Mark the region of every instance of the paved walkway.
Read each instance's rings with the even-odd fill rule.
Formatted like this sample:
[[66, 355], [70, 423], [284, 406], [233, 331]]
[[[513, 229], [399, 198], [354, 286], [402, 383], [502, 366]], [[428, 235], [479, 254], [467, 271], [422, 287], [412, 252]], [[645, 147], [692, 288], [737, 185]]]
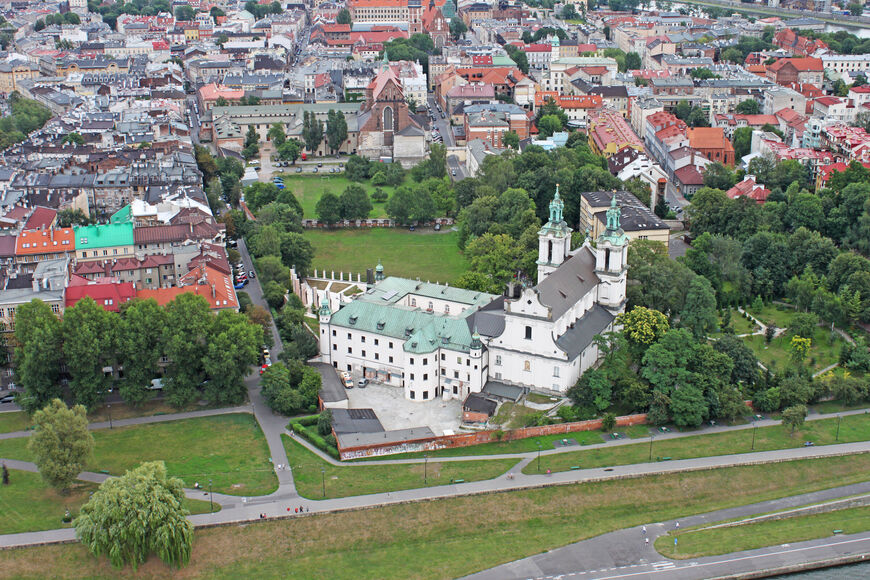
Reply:
[[[759, 570], [820, 560], [827, 560], [860, 550], [870, 553], [870, 533], [820, 539], [791, 546], [785, 545], [703, 558], [684, 560], [670, 560], [662, 557], [654, 548], [654, 539], [675, 529], [678, 524], [687, 527], [768, 513], [870, 492], [870, 481], [861, 483], [716, 511], [664, 522], [650, 522], [645, 525], [646, 533], [638, 526], [609, 533], [530, 557], [499, 566], [467, 577], [476, 580], [518, 580], [552, 578], [592, 578], [653, 577], [694, 579], [743, 574]], [[644, 543], [648, 536], [650, 544]]]

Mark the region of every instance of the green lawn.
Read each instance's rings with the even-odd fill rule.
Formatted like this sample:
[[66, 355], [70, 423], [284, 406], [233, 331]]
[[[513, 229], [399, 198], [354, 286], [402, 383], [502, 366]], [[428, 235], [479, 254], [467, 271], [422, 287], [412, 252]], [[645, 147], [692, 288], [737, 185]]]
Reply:
[[781, 306], [771, 305], [765, 305], [761, 310], [757, 310], [751, 307], [746, 310], [763, 323], [774, 322], [777, 327], [782, 328], [787, 328], [796, 313], [796, 309]]
[[[734, 330], [734, 334], [738, 335], [745, 334], [750, 334], [759, 330], [760, 328], [753, 322], [745, 319], [738, 311], [734, 310], [731, 313], [730, 324]], [[718, 332], [711, 335], [715, 337], [720, 337], [724, 333]], [[722, 319], [721, 316], [719, 319], [720, 329], [722, 324]]]
[[845, 533], [850, 534], [870, 530], [870, 507], [859, 507], [824, 513], [791, 517], [784, 519], [745, 524], [737, 526], [713, 529], [689, 530], [676, 534], [678, 541], [677, 551], [674, 547], [674, 534], [670, 533], [657, 539], [655, 543], [656, 549], [663, 555], [671, 558], [682, 559], [716, 555], [826, 537], [831, 536], [834, 530], [841, 530]]
[[359, 273], [365, 278], [366, 268], [374, 268], [380, 259], [387, 276], [397, 276], [431, 281], [450, 282], [468, 269], [469, 263], [457, 247], [458, 233], [454, 232], [440, 233], [393, 228], [372, 228], [374, 229], [307, 230], [304, 235], [311, 243], [315, 252], [315, 260], [311, 268], [324, 269], [328, 272], [333, 271], [338, 275], [338, 271]]
[[[61, 494], [45, 484], [38, 473], [10, 469], [10, 485], [2, 487], [0, 495], [0, 512], [3, 516], [0, 520], [0, 534], [7, 534], [46, 530], [72, 526], [61, 521], [67, 508], [75, 516], [80, 508], [89, 498], [89, 494], [98, 488], [97, 484], [86, 482], [77, 482], [66, 495]], [[193, 513], [208, 513], [210, 502], [185, 499], [185, 506]], [[215, 504], [215, 511], [220, 511], [220, 506]]]
[[[255, 525], [214, 527], [197, 531], [190, 564], [179, 572], [181, 576], [216, 578], [317, 578], [367, 580], [441, 579], [458, 577], [618, 529], [864, 481], [870, 466], [870, 454], [563, 486], [454, 498], [262, 522]], [[94, 559], [80, 543], [0, 551], [0, 568], [6, 576], [21, 578], [117, 578], [119, 574], [104, 559]], [[180, 575], [153, 557], [136, 571], [125, 569], [123, 575], [134, 579]]]
[[[339, 196], [350, 184], [355, 183], [348, 179], [342, 174], [321, 173], [317, 175], [288, 173], [286, 174], [276, 173], [275, 176], [283, 176], [285, 187], [293, 192], [299, 200], [303, 209], [303, 217], [313, 219], [317, 217], [315, 209], [317, 202], [323, 194], [329, 191]], [[373, 203], [373, 210], [368, 217], [374, 218], [386, 218], [385, 203]], [[359, 183], [369, 195], [376, 189], [368, 181]], [[381, 186], [391, 196], [395, 188], [390, 186]]]
[[545, 395], [538, 393], [528, 393], [525, 398], [527, 401], [538, 404], [548, 404], [552, 406], [560, 400], [559, 397], [553, 397]]
[[[674, 459], [683, 459], [752, 452], [753, 430], [755, 434], [755, 451], [763, 451], [799, 447], [806, 441], [812, 441], [817, 445], [821, 445], [870, 440], [870, 415], [850, 415], [842, 418], [837, 441], [837, 418], [807, 421], [802, 428], [793, 435], [781, 425], [759, 428], [671, 439], [653, 440], [652, 458], [667, 457]], [[635, 444], [598, 448], [541, 457], [541, 470], [566, 471], [575, 466], [587, 468], [624, 465], [649, 462], [650, 446], [648, 441]], [[537, 473], [537, 464], [532, 461], [522, 472], [530, 474]]]
[[371, 465], [337, 466], [325, 461], [286, 435], [282, 435], [283, 440], [298, 492], [301, 496], [314, 499], [321, 499], [325, 488], [326, 498], [332, 498], [388, 492], [437, 485], [446, 485], [457, 479], [472, 481], [491, 479], [506, 472], [517, 463], [517, 459], [501, 459], [459, 462], [440, 462], [433, 460], [425, 464], [395, 465]]
[[[793, 334], [787, 333], [773, 339], [769, 344], [765, 342], [765, 336], [758, 335], [742, 338], [751, 349], [763, 364], [774, 372], [784, 370], [791, 362], [791, 341]], [[817, 327], [813, 336], [811, 349], [805, 361], [814, 372], [820, 370], [838, 362], [841, 348], [844, 343], [843, 339], [837, 334], [832, 341], [830, 330], [821, 327]]]
[[30, 424], [29, 416], [24, 411], [0, 412], [0, 433], [7, 433], [26, 430]]
[[[197, 482], [206, 488], [211, 478], [214, 492], [248, 496], [265, 495], [277, 489], [277, 479], [269, 459], [268, 446], [256, 421], [251, 414], [239, 413], [93, 431], [96, 444], [93, 462], [87, 468], [91, 471], [105, 470], [114, 475], [119, 475], [143, 462], [157, 460], [165, 461], [169, 474], [183, 479], [189, 489]], [[0, 457], [32, 461], [32, 456], [26, 446], [26, 438], [0, 440]]]

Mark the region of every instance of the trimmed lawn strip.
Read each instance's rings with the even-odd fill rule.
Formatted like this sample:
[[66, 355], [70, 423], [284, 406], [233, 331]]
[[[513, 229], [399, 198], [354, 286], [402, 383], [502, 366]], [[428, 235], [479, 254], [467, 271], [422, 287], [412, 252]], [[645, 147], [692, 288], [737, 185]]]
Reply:
[[670, 533], [657, 539], [655, 543], [656, 549], [664, 556], [676, 559], [684, 559], [724, 554], [788, 543], [800, 542], [830, 536], [834, 530], [841, 530], [847, 534], [857, 533], [870, 530], [870, 507], [865, 506], [824, 513], [789, 517], [785, 519], [768, 521], [723, 528], [682, 532], [676, 535], [679, 541], [676, 553], [673, 544], [674, 535]]
[[131, 418], [175, 414], [181, 412], [203, 410], [209, 408], [197, 404], [193, 404], [181, 409], [174, 408], [166, 403], [162, 400], [153, 399], [144, 403], [137, 407], [132, 407], [122, 402], [112, 403], [110, 408], [104, 403], [88, 414], [88, 419], [90, 423], [101, 422], [108, 422], [110, 415], [112, 420], [118, 420]]
[[281, 435], [297, 489], [301, 496], [313, 499], [322, 499], [322, 485], [325, 489], [327, 498], [335, 498], [412, 489], [436, 485], [446, 485], [455, 480], [474, 481], [491, 479], [506, 472], [517, 463], [518, 459], [502, 459], [441, 463], [435, 460], [429, 461], [427, 465], [420, 464], [400, 465], [336, 466], [323, 460], [303, 446], [286, 435]]
[[[213, 482], [213, 491], [227, 494], [250, 496], [269, 494], [277, 488], [277, 478], [269, 461], [268, 446], [258, 424], [251, 414], [239, 413], [93, 431], [96, 444], [94, 458], [87, 470], [99, 472], [104, 469], [113, 475], [120, 475], [146, 461], [163, 460], [170, 475], [183, 479], [186, 487], [193, 488], [196, 481], [206, 489], [210, 478]], [[0, 457], [30, 461], [34, 460], [27, 448], [27, 438], [0, 440]]]
[[526, 400], [533, 403], [540, 404], [545, 404], [554, 405], [561, 399], [558, 397], [553, 397], [545, 395], [538, 393], [528, 393], [525, 397]]
[[[614, 530], [864, 481], [870, 465], [870, 454], [734, 468], [463, 497], [264, 522], [255, 525], [216, 527], [197, 531], [190, 564], [177, 573], [153, 557], [136, 571], [124, 569], [125, 578], [151, 578], [159, 576], [226, 578], [305, 578], [402, 580], [458, 577]], [[105, 559], [93, 559], [80, 543], [0, 551], [0, 568], [8, 576], [26, 578], [116, 578], [118, 574]]]
[[[754, 451], [763, 451], [801, 447], [805, 441], [813, 441], [816, 446], [870, 440], [870, 414], [843, 416], [837, 441], [837, 418], [809, 421], [792, 436], [790, 431], [780, 425], [757, 428]], [[652, 453], [653, 460], [662, 457], [669, 457], [673, 459], [683, 459], [745, 453], [752, 452], [753, 428], [673, 439], [653, 440]], [[590, 468], [644, 463], [649, 461], [650, 445], [646, 443], [590, 449], [582, 451], [543, 456], [541, 460], [541, 470], [566, 471], [575, 466]], [[523, 468], [523, 473], [532, 474], [538, 473], [536, 461]]]
[[8, 433], [26, 430], [30, 425], [30, 418], [24, 411], [14, 411], [0, 413], [0, 433]]
[[[361, 185], [369, 196], [377, 189], [368, 180], [361, 182], [353, 182], [341, 174], [318, 173], [314, 175], [296, 174], [293, 167], [290, 173], [277, 172], [272, 176], [283, 177], [286, 189], [292, 191], [303, 207], [303, 218], [316, 219], [316, 204], [325, 192], [331, 192], [339, 197], [349, 185], [354, 183]], [[369, 213], [369, 218], [386, 218], [385, 203], [373, 203], [373, 210]], [[394, 191], [396, 187], [389, 186], [380, 187], [390, 196]]]
[[[89, 495], [99, 487], [96, 483], [78, 481], [72, 486], [68, 494], [64, 495], [45, 484], [38, 473], [18, 470], [9, 470], [10, 484], [2, 487], [0, 498], [0, 512], [3, 516], [0, 520], [0, 534], [9, 534], [38, 531], [69, 527], [72, 525], [62, 521], [65, 512], [68, 508], [74, 518], [77, 514], [80, 508], [89, 499]], [[184, 499], [184, 505], [192, 514], [209, 513], [209, 501]], [[215, 504], [215, 512], [220, 511], [220, 506]]]
[[766, 305], [760, 310], [756, 310], [750, 306], [747, 310], [750, 314], [763, 323], [773, 322], [779, 328], [787, 328], [790, 324], [792, 319], [797, 312], [795, 309], [791, 308], [772, 305]]
[[441, 233], [393, 228], [356, 229], [306, 230], [304, 234], [314, 248], [316, 257], [312, 267], [329, 272], [359, 273], [365, 280], [365, 269], [375, 267], [380, 259], [384, 267], [386, 276], [397, 276], [443, 283], [452, 281], [468, 269], [469, 264], [458, 248], [458, 232]]

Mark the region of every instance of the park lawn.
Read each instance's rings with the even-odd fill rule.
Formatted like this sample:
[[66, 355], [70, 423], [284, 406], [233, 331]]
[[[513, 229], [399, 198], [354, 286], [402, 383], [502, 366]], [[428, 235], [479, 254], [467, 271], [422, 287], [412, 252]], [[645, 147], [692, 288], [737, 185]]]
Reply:
[[[98, 484], [80, 481], [73, 484], [68, 494], [64, 495], [45, 484], [38, 473], [18, 470], [9, 470], [10, 484], [3, 487], [0, 496], [0, 512], [3, 516], [0, 520], [0, 534], [8, 534], [48, 530], [72, 526], [61, 521], [65, 512], [68, 508], [74, 518], [77, 514], [80, 508], [89, 498], [90, 493], [98, 489]], [[209, 513], [209, 501], [184, 499], [185, 506], [192, 514]], [[215, 504], [215, 512], [220, 511], [220, 506]]]
[[364, 281], [366, 269], [375, 267], [380, 259], [387, 276], [396, 276], [434, 282], [450, 282], [469, 269], [469, 262], [458, 249], [458, 232], [439, 233], [428, 231], [412, 231], [396, 228], [373, 228], [371, 229], [307, 230], [304, 235], [312, 245], [316, 256], [312, 268], [329, 272], [348, 272], [359, 273]]
[[[774, 373], [784, 370], [791, 362], [791, 341], [793, 334], [787, 333], [775, 338], [768, 344], [762, 334], [743, 338], [759, 360]], [[835, 335], [833, 341], [829, 330], [818, 326], [812, 338], [812, 345], [805, 361], [813, 372], [819, 371], [831, 365], [839, 362], [840, 351], [844, 343], [843, 339], [839, 335]]]
[[26, 430], [30, 425], [30, 418], [24, 411], [12, 411], [0, 413], [0, 433], [8, 433]]
[[[314, 174], [277, 173], [274, 175], [283, 177], [286, 188], [292, 191], [302, 205], [304, 218], [313, 219], [317, 218], [316, 205], [322, 195], [329, 191], [338, 196], [351, 184], [356, 183], [364, 188], [369, 195], [376, 190], [369, 181], [359, 182], [353, 182], [342, 174]], [[386, 218], [385, 203], [373, 203], [373, 210], [369, 213], [369, 218]], [[391, 196], [395, 188], [390, 186], [380, 187]]]
[[[800, 447], [807, 441], [812, 441], [816, 446], [870, 440], [870, 415], [861, 414], [842, 417], [837, 440], [837, 418], [808, 421], [792, 435], [789, 430], [780, 425], [669, 439], [653, 440], [651, 458], [669, 457], [675, 460], [752, 452], [753, 430], [755, 442], [754, 451], [764, 451]], [[650, 443], [646, 442], [636, 444], [598, 448], [543, 456], [541, 460], [541, 470], [566, 471], [576, 466], [583, 468], [605, 467], [650, 462]], [[537, 464], [533, 461], [523, 469], [523, 473], [532, 474], [538, 473]]]
[[787, 328], [790, 324], [792, 319], [796, 313], [795, 309], [787, 307], [768, 304], [764, 306], [760, 311], [750, 307], [746, 310], [757, 319], [763, 323], [773, 322], [779, 328]]
[[615, 430], [621, 435], [626, 436], [631, 439], [649, 438], [651, 426], [649, 425], [633, 425], [635, 426], [621, 427], [616, 427]]
[[[730, 323], [735, 335], [750, 334], [759, 331], [760, 327], [753, 322], [744, 318], [740, 312], [733, 310], [731, 313]], [[717, 338], [723, 336], [723, 332], [717, 332], [710, 335]], [[720, 330], [722, 326], [722, 318], [719, 317]]]
[[[809, 515], [794, 516], [785, 519], [743, 524], [737, 526], [713, 529], [688, 530], [677, 534], [670, 533], [657, 539], [655, 543], [656, 549], [664, 556], [676, 559], [685, 559], [716, 555], [777, 545], [804, 541], [831, 536], [834, 530], [842, 530], [846, 535], [870, 530], [870, 507], [865, 506]], [[678, 538], [678, 549], [674, 551], [674, 537]]]
[[316, 455], [296, 441], [286, 435], [281, 435], [298, 492], [301, 496], [311, 499], [321, 499], [325, 488], [326, 498], [333, 498], [389, 492], [430, 486], [451, 484], [454, 480], [475, 481], [492, 479], [506, 472], [517, 463], [518, 459], [500, 459], [459, 462], [439, 462], [433, 459], [426, 464], [364, 465], [335, 466]]
[[[146, 461], [163, 460], [170, 475], [180, 477], [189, 489], [197, 482], [207, 489], [209, 479], [213, 480], [213, 491], [227, 494], [248, 496], [265, 495], [277, 490], [277, 479], [269, 459], [268, 445], [253, 415], [240, 413], [99, 430], [93, 432], [95, 443], [94, 459], [88, 466], [89, 471], [107, 471], [113, 475], [120, 475]], [[26, 438], [0, 440], [0, 457], [33, 461], [32, 455], [26, 447]]]
[[153, 399], [143, 403], [137, 407], [130, 406], [125, 403], [121, 402], [112, 403], [110, 407], [105, 402], [88, 414], [88, 419], [90, 423], [101, 422], [108, 422], [110, 415], [112, 420], [118, 420], [131, 418], [172, 414], [188, 411], [201, 410], [203, 407], [196, 404], [180, 409], [170, 406], [162, 400]]
[[319, 319], [314, 317], [309, 317], [305, 316], [304, 321], [313, 333], [315, 337], [319, 337]]
[[545, 404], [554, 405], [561, 399], [558, 397], [554, 397], [537, 393], [528, 393], [525, 398], [527, 401], [538, 404]]
[[[142, 578], [173, 576], [220, 578], [267, 578], [310, 577], [336, 579], [434, 579], [459, 577], [614, 530], [864, 481], [870, 465], [870, 454], [580, 484], [445, 499], [260, 522], [256, 525], [217, 527], [197, 530], [189, 565], [177, 573], [153, 557], [136, 571], [124, 569], [124, 577]], [[80, 543], [0, 551], [0, 567], [6, 575], [18, 578], [115, 578], [119, 575], [104, 558], [94, 559]]]

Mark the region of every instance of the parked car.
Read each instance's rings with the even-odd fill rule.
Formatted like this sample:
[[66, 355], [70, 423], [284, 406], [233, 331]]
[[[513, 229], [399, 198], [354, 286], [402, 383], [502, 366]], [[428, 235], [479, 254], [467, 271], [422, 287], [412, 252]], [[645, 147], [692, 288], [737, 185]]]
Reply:
[[318, 162], [317, 167], [323, 167], [323, 163], [322, 162]]
[[361, 378], [356, 385], [360, 388], [364, 388], [368, 385], [369, 381], [365, 378]]
[[454, 169], [451, 170], [451, 175], [454, 176], [456, 176], [456, 170]]
[[10, 403], [14, 402], [14, 396], [13, 394], [9, 394], [0, 398], [0, 404], [5, 403]]
[[434, 227], [434, 231], [440, 231], [441, 229], [441, 225], [440, 223], [436, 223]]
[[313, 173], [318, 173], [318, 168], [314, 167], [316, 168], [313, 168]]
[[157, 379], [152, 379], [150, 384], [148, 387], [149, 390], [162, 390], [164, 385], [163, 384], [163, 380], [160, 378], [155, 378]]
[[348, 389], [353, 388], [353, 383], [352, 378], [349, 372], [344, 371], [340, 373], [340, 377], [344, 387]]
[[251, 270], [249, 273], [249, 277], [252, 279], [256, 278], [256, 276], [255, 271]]
[[301, 167], [297, 167], [295, 171], [297, 173], [302, 173], [302, 171], [303, 171]]

